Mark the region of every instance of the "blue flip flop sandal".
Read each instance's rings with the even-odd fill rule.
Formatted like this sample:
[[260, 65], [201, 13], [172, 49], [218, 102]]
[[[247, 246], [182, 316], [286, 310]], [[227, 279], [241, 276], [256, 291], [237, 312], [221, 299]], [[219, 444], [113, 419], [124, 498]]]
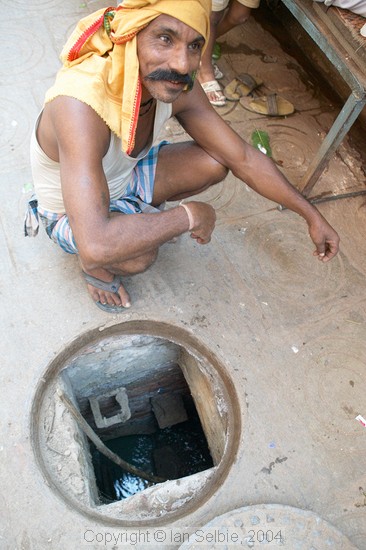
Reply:
[[[86, 273], [82, 271], [83, 276], [87, 283], [99, 289], [113, 293], [117, 293], [122, 283], [119, 276], [115, 274], [113, 281], [109, 282], [105, 282]], [[95, 303], [98, 308], [106, 312], [111, 313], [121, 313], [125, 310], [124, 306], [118, 306], [114, 305], [104, 304], [99, 301], [95, 302]]]

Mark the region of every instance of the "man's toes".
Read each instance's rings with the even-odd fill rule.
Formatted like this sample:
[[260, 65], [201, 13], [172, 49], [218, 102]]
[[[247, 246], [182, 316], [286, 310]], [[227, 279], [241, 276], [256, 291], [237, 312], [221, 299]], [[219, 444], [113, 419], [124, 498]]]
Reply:
[[117, 293], [110, 292], [99, 289], [91, 285], [87, 285], [90, 294], [92, 298], [95, 302], [99, 302], [104, 305], [109, 304], [107, 305], [113, 306], [129, 308], [131, 305], [129, 294], [128, 294], [122, 285], [120, 287]]
[[96, 296], [92, 296], [96, 302], [100, 302], [103, 306], [107, 304], [113, 306], [121, 306], [121, 302], [118, 295], [116, 294], [103, 291], [99, 291]]
[[114, 293], [109, 293], [106, 295], [107, 303], [112, 306], [117, 306], [122, 307], [122, 302], [118, 294]]
[[100, 303], [105, 302], [105, 297], [100, 295], [100, 292], [94, 287], [90, 285], [88, 285], [89, 294], [90, 294], [92, 298], [95, 302], [99, 301], [102, 302]]
[[101, 292], [98, 292], [96, 301], [99, 301], [101, 304], [106, 305], [108, 303], [108, 299], [107, 295], [103, 292], [99, 291]]
[[121, 300], [123, 307], [127, 308], [131, 307], [131, 303], [129, 295], [122, 285], [121, 285], [118, 291], [118, 294]]

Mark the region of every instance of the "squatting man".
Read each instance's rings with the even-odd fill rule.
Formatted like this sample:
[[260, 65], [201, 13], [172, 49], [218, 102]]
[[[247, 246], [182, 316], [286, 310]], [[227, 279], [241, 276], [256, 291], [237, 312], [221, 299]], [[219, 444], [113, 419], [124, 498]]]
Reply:
[[[339, 237], [322, 215], [287, 180], [270, 159], [248, 144], [229, 127], [210, 104], [198, 81], [194, 77], [199, 68], [201, 56], [208, 39], [211, 1], [207, 0], [126, 0], [117, 7], [98, 11], [81, 20], [62, 51], [63, 64], [52, 87], [47, 91], [44, 107], [37, 121], [31, 143], [31, 161], [35, 192], [28, 209], [25, 226], [27, 235], [36, 235], [40, 219], [49, 237], [68, 253], [77, 254], [89, 293], [98, 306], [106, 311], [117, 312], [130, 306], [130, 297], [122, 283], [124, 277], [145, 271], [156, 259], [161, 245], [186, 232], [201, 245], [209, 243], [215, 224], [215, 212], [212, 206], [203, 202], [188, 199], [224, 179], [229, 171], [261, 195], [294, 211], [306, 220], [310, 236], [316, 247], [314, 255], [326, 263], [338, 252]], [[193, 140], [181, 143], [157, 142], [158, 135], [168, 119], [174, 116]], [[164, 202], [184, 200], [183, 204], [164, 210]]]

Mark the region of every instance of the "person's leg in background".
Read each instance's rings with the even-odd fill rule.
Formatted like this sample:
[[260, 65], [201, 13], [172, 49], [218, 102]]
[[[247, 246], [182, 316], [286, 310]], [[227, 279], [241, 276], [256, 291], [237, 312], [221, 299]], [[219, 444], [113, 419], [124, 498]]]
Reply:
[[216, 29], [216, 38], [217, 38], [239, 25], [244, 24], [248, 19], [251, 13], [252, 7], [258, 7], [257, 2], [253, 2], [248, 0], [242, 0], [242, 3], [238, 0], [231, 0], [228, 9], [224, 12], [224, 16], [222, 17]]
[[210, 37], [205, 51], [201, 59], [200, 69], [198, 75], [198, 79], [211, 103], [216, 106], [221, 106], [225, 104], [225, 97], [215, 77], [214, 68], [212, 61], [213, 50], [217, 36], [216, 33], [217, 27], [220, 21], [223, 17], [229, 0], [212, 0], [212, 9], [210, 19]]
[[220, 106], [225, 105], [225, 97], [215, 77], [214, 67], [212, 63], [212, 55], [216, 39], [237, 26], [245, 23], [248, 19], [251, 13], [251, 9], [259, 7], [260, 0], [230, 0], [230, 3], [226, 0], [213, 0], [210, 22], [210, 38], [204, 54], [202, 57], [198, 78], [205, 91], [208, 98], [213, 105]]

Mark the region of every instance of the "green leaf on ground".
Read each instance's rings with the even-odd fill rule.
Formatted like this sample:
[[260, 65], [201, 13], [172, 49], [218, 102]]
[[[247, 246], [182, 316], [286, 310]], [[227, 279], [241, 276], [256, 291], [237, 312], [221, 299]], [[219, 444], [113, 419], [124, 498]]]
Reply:
[[252, 145], [266, 155], [270, 157], [272, 157], [272, 152], [271, 150], [269, 136], [267, 132], [257, 129], [255, 129], [251, 135]]
[[219, 60], [221, 56], [221, 46], [220, 44], [216, 42], [214, 45], [212, 54], [212, 58], [215, 60]]

